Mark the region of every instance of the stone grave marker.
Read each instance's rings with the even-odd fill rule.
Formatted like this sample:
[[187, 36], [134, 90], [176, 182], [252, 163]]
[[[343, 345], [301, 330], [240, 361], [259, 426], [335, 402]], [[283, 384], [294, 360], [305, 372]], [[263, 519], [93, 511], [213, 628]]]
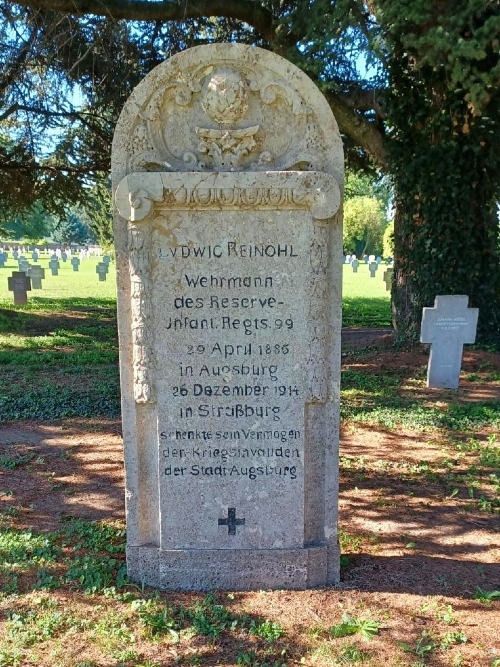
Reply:
[[19, 270], [21, 271], [28, 272], [30, 268], [30, 265], [28, 261], [24, 257], [20, 257], [18, 261]]
[[427, 386], [431, 388], [458, 388], [462, 360], [463, 344], [471, 344], [475, 342], [479, 308], [468, 308], [468, 295], [438, 295], [435, 299], [434, 308], [427, 307], [423, 309], [420, 342], [431, 344], [427, 377]]
[[4, 268], [7, 257], [5, 252], [0, 252], [0, 268]]
[[369, 263], [369, 267], [370, 277], [374, 278], [376, 274], [378, 268], [378, 264], [374, 261], [372, 261]]
[[190, 48], [159, 65], [138, 85], [125, 105], [115, 130], [112, 159], [122, 388], [127, 508], [127, 566], [132, 580], [170, 590], [302, 588], [339, 582], [338, 513], [338, 419], [340, 367], [342, 247], [341, 216], [343, 153], [338, 127], [325, 99], [307, 76], [289, 62], [265, 50], [238, 44], [220, 44]]
[[45, 277], [45, 269], [39, 266], [30, 266], [29, 269], [28, 274], [31, 279], [31, 285], [32, 289], [42, 289], [42, 281]]
[[105, 254], [102, 258], [102, 262], [108, 266], [108, 268], [111, 261], [111, 257], [106, 255]]
[[393, 270], [394, 272], [393, 268], [387, 268], [384, 273], [383, 275], [383, 279], [386, 285], [386, 291], [390, 291], [392, 288]]
[[78, 272], [79, 271], [80, 259], [77, 257], [72, 257], [71, 262], [73, 269], [74, 272]]
[[359, 261], [356, 259], [354, 259], [351, 263], [352, 268], [353, 272], [353, 273], [357, 273], [359, 265]]
[[14, 297], [14, 305], [25, 305], [27, 302], [27, 291], [31, 291], [31, 280], [25, 273], [20, 271], [18, 272], [14, 271], [10, 277], [8, 277], [8, 290], [13, 291]]
[[66, 252], [61, 252], [61, 258], [63, 262], [66, 262], [68, 256]]
[[99, 276], [99, 281], [106, 281], [106, 277], [108, 272], [108, 268], [106, 264], [99, 262], [96, 267], [96, 272]]
[[381, 256], [377, 256], [375, 261], [376, 261], [377, 264], [381, 264], [382, 262], [382, 258]]
[[51, 273], [54, 277], [58, 275], [59, 265], [60, 267], [59, 262], [57, 258], [57, 256], [54, 256], [50, 259], [49, 264], [49, 268], [51, 269]]
[[33, 250], [31, 254], [32, 260], [34, 262], [38, 262], [39, 254], [37, 250]]
[[13, 252], [13, 256], [16, 261], [17, 261], [19, 257], [19, 253], [18, 250], [14, 250]]

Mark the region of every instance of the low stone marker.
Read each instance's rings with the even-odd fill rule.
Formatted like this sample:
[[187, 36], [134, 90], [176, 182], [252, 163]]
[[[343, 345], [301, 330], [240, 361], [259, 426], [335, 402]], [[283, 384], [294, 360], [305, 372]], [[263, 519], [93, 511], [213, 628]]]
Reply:
[[368, 268], [369, 268], [370, 276], [370, 277], [374, 278], [378, 269], [378, 265], [375, 261], [371, 261]]
[[387, 268], [384, 273], [383, 275], [383, 279], [386, 285], [386, 291], [390, 291], [392, 289], [392, 285], [393, 273], [394, 272], [393, 268]]
[[438, 295], [435, 300], [434, 308], [427, 307], [423, 309], [423, 313], [420, 342], [431, 344], [426, 385], [430, 388], [458, 388], [462, 360], [463, 344], [473, 344], [475, 340], [479, 309], [475, 308], [468, 308], [468, 295]]
[[30, 265], [27, 259], [23, 256], [21, 256], [18, 260], [18, 264], [20, 272], [21, 271], [28, 271], [30, 267]]
[[14, 271], [10, 277], [8, 277], [8, 290], [13, 291], [14, 297], [14, 305], [26, 305], [27, 301], [27, 291], [31, 291], [31, 279], [23, 272], [18, 272]]
[[37, 250], [33, 250], [32, 255], [31, 253], [32, 261], [34, 262], [38, 262], [39, 254]]
[[63, 262], [66, 262], [67, 258], [67, 254], [66, 252], [62, 252], [61, 254], [61, 258]]
[[270, 52], [250, 46], [226, 43], [189, 48], [156, 67], [134, 90], [118, 120], [113, 143], [112, 166], [119, 309], [120, 355], [127, 504], [127, 569], [132, 580], [169, 590], [222, 590], [298, 589], [335, 584], [339, 581], [338, 513], [338, 440], [342, 272], [341, 193], [343, 185], [342, 141], [329, 105], [311, 80], [293, 64]]
[[53, 276], [57, 276], [58, 275], [59, 265], [60, 267], [59, 262], [57, 258], [57, 256], [53, 256], [50, 260], [49, 263], [49, 267]]
[[16, 261], [17, 261], [19, 257], [19, 253], [18, 250], [14, 250], [13, 252], [13, 256]]
[[74, 272], [78, 272], [79, 271], [80, 259], [77, 257], [72, 257], [71, 262], [73, 269]]
[[105, 254], [102, 258], [102, 262], [108, 266], [108, 268], [111, 261], [111, 257], [106, 255]]
[[353, 272], [353, 273], [357, 273], [359, 265], [359, 261], [356, 259], [352, 261], [351, 264]]
[[45, 277], [45, 269], [39, 266], [30, 266], [28, 274], [31, 279], [31, 285], [32, 289], [42, 289], [42, 281]]
[[101, 262], [97, 264], [96, 268], [96, 272], [99, 276], [99, 281], [106, 281], [106, 278], [108, 271], [107, 265]]
[[7, 257], [5, 252], [1, 252], [0, 255], [0, 268], [4, 268]]

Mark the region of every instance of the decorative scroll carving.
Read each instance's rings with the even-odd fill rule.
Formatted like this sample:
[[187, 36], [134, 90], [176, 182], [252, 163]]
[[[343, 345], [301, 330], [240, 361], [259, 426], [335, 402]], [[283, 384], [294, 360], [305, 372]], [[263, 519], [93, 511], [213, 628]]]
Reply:
[[329, 229], [327, 225], [316, 222], [313, 228], [313, 234], [309, 251], [311, 269], [308, 289], [309, 301], [308, 323], [309, 331], [309, 352], [306, 367], [308, 382], [308, 401], [326, 401], [328, 396], [328, 314], [324, 305], [328, 303], [328, 276], [327, 272], [329, 247]]
[[151, 289], [149, 273], [150, 267], [150, 248], [151, 244], [150, 233], [147, 228], [138, 228], [131, 225], [128, 230], [129, 242], [129, 266], [131, 285], [131, 316], [134, 392], [135, 401], [139, 403], [155, 403], [154, 378], [155, 373], [152, 331], [153, 331], [151, 299]]
[[268, 172], [265, 177], [248, 174], [243, 179], [240, 173], [237, 178], [238, 186], [234, 186], [235, 178], [230, 174], [213, 174], [203, 179], [197, 173], [185, 174], [180, 178], [167, 173], [141, 174], [132, 174], [122, 180], [118, 186], [115, 197], [118, 210], [125, 219], [135, 222], [145, 220], [155, 211], [178, 209], [230, 208], [239, 209], [259, 208], [264, 210], [310, 208], [314, 218], [327, 219], [334, 215], [340, 204], [340, 190], [333, 176], [314, 172], [297, 173], [281, 172]]
[[271, 166], [276, 170], [290, 169], [299, 164], [306, 169], [310, 162], [308, 139], [313, 129], [305, 102], [296, 91], [291, 89], [285, 80], [279, 81], [274, 74], [256, 65], [241, 64], [237, 68], [215, 63], [210, 66], [198, 66], [191, 71], [185, 69], [176, 81], [160, 85], [156, 93], [140, 107], [128, 147], [129, 171], [237, 171], [259, 171]]

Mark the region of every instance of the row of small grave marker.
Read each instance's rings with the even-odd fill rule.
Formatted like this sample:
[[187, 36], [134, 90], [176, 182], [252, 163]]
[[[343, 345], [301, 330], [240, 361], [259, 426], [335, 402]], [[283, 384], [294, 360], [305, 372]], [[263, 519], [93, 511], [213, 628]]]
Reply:
[[[31, 266], [24, 257], [19, 259], [19, 271], [14, 271], [8, 279], [8, 290], [13, 292], [14, 298], [14, 305], [26, 305], [27, 301], [27, 292], [33, 289], [42, 289], [42, 281], [45, 277], [45, 269], [39, 266]], [[111, 259], [109, 256], [104, 256], [103, 261], [98, 263], [96, 267], [96, 272], [99, 276], [99, 281], [106, 281], [106, 277], [109, 270], [109, 266]], [[53, 276], [58, 276], [59, 262], [57, 256], [55, 255], [50, 258], [49, 265]], [[71, 261], [73, 267], [73, 271], [78, 271], [80, 262], [79, 258], [73, 257]]]

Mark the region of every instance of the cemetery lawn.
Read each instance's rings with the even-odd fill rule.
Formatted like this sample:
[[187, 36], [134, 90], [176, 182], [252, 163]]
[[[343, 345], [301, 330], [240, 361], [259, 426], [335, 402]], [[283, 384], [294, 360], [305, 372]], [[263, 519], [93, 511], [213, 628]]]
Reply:
[[[500, 667], [500, 354], [466, 346], [459, 390], [426, 390], [424, 377], [428, 354], [424, 346], [409, 350], [395, 348], [387, 330], [389, 301], [382, 290], [369, 301], [366, 289], [351, 295], [351, 314], [343, 344], [340, 522], [342, 581], [335, 589], [243, 593], [195, 594], [158, 593], [149, 588], [127, 582], [124, 559], [123, 453], [120, 432], [115, 303], [112, 282], [88, 284], [80, 275], [80, 291], [71, 298], [46, 292], [29, 295], [29, 306], [13, 308], [6, 293], [0, 307], [0, 666], [121, 667], [188, 665], [267, 667], [306, 665], [322, 667], [355, 664], [392, 667]], [[369, 289], [386, 288], [378, 274]]]

